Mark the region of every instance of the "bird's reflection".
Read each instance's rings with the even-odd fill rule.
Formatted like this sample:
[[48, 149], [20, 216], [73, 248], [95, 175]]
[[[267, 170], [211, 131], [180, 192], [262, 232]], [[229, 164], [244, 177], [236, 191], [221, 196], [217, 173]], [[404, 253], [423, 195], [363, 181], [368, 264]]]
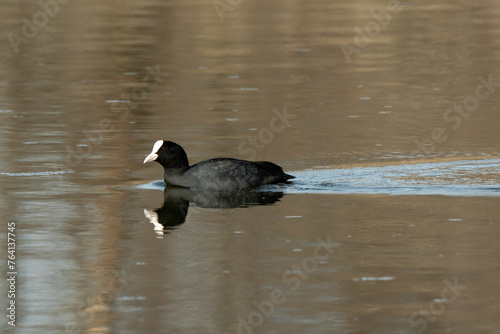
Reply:
[[146, 217], [154, 226], [154, 230], [160, 239], [164, 234], [185, 222], [190, 202], [202, 208], [222, 208], [226, 209], [235, 208], [243, 208], [260, 205], [269, 205], [278, 201], [283, 196], [283, 192], [244, 191], [230, 192], [205, 191], [201, 190], [193, 190], [185, 188], [167, 186], [164, 190], [164, 202], [162, 207], [154, 210], [144, 209], [144, 213]]

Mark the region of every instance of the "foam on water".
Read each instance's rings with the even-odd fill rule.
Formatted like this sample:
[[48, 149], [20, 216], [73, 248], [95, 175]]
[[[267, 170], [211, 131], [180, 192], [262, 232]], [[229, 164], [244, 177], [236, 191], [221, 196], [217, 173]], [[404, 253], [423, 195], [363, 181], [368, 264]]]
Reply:
[[163, 191], [165, 186], [165, 182], [162, 180], [157, 180], [146, 184], [141, 184], [136, 186], [136, 188], [143, 189], [155, 190], [159, 190]]
[[293, 183], [286, 187], [286, 193], [355, 193], [378, 194], [407, 195], [441, 195], [464, 196], [500, 196], [500, 159], [490, 159], [486, 160], [467, 160], [414, 164], [381, 166], [373, 167], [360, 167], [336, 169], [324, 169], [289, 172], [296, 177]]

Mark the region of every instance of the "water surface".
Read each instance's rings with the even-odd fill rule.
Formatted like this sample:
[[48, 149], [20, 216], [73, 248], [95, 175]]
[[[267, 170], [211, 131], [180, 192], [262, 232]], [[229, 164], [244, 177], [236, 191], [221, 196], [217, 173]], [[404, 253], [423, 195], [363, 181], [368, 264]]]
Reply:
[[[212, 1], [70, 1], [44, 15], [39, 3], [4, 0], [1, 6], [0, 81], [0, 189], [2, 269], [7, 276], [7, 222], [16, 222], [16, 327], [0, 322], [2, 333], [408, 333], [499, 333], [498, 234], [499, 160], [499, 5], [490, 1], [441, 3], [406, 1], [387, 17], [388, 3], [370, 0], [348, 3], [333, 1], [300, 2], [230, 1], [221, 18]], [[161, 166], [141, 164], [157, 139], [175, 140], [185, 148], [192, 163], [219, 156], [273, 161], [297, 177], [291, 184], [267, 187], [233, 197], [186, 190], [163, 192]], [[0, 307], [5, 311], [9, 302], [7, 280], [0, 280]], [[36, 30], [22, 26], [39, 19]], [[346, 56], [341, 47], [358, 50]]]

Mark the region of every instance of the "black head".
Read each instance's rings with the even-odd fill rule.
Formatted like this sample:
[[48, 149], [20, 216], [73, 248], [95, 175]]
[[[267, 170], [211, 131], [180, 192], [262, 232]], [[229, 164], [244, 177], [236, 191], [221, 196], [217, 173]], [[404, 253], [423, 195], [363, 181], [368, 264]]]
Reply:
[[183, 148], [179, 145], [175, 143], [170, 141], [158, 140], [154, 145], [151, 153], [145, 158], [144, 163], [155, 161], [161, 164], [165, 168], [185, 168], [189, 167], [188, 159], [186, 154]]

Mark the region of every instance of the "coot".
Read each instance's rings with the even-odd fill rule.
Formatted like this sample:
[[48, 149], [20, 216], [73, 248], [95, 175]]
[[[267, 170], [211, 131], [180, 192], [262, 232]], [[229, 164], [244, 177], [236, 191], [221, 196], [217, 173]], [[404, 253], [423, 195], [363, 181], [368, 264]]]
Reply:
[[265, 161], [258, 161], [254, 162], [229, 158], [216, 158], [203, 161], [189, 167], [187, 155], [181, 146], [171, 141], [158, 140], [154, 145], [151, 153], [145, 158], [144, 163], [155, 161], [161, 164], [164, 168], [164, 179], [167, 184], [184, 187], [210, 190], [229, 191], [246, 190], [266, 184], [270, 184], [281, 183], [294, 178], [294, 176], [284, 173], [281, 167], [273, 163]]

